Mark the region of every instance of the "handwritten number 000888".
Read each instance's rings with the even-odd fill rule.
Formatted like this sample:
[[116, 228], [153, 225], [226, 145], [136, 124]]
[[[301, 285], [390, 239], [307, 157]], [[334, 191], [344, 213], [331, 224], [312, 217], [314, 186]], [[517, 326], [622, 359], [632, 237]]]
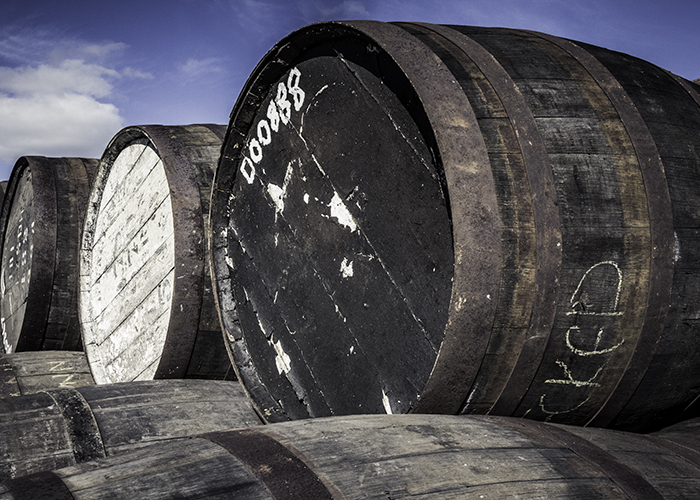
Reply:
[[255, 166], [263, 159], [263, 147], [269, 145], [272, 141], [273, 134], [279, 131], [280, 123], [287, 126], [291, 120], [292, 106], [296, 112], [301, 109], [305, 98], [305, 93], [299, 86], [301, 72], [295, 67], [290, 72], [286, 84], [280, 81], [277, 86], [275, 98], [270, 101], [266, 113], [267, 119], [261, 119], [257, 124], [255, 129], [256, 135], [249, 140], [247, 154], [241, 162], [240, 171], [248, 183], [252, 184], [255, 178]]

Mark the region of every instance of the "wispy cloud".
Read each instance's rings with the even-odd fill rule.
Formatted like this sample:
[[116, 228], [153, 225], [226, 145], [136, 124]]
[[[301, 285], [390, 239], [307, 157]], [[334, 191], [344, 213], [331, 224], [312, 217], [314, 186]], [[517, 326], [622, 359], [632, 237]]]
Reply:
[[198, 79], [204, 76], [216, 74], [222, 74], [226, 72], [219, 59], [215, 58], [199, 59], [190, 58], [184, 63], [177, 65], [178, 75], [186, 80], [193, 80]]

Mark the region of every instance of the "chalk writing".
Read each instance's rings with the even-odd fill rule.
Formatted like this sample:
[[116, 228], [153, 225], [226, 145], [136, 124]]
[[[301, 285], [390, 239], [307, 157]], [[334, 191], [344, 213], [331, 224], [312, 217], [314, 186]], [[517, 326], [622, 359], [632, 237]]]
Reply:
[[[581, 278], [569, 301], [571, 309], [565, 315], [573, 317], [575, 324], [567, 328], [564, 338], [567, 349], [574, 356], [569, 360], [559, 359], [554, 362], [562, 371], [563, 377], [546, 379], [544, 383], [559, 387], [572, 387], [587, 390], [581, 396], [582, 400], [570, 402], [572, 398], [568, 392], [564, 398], [550, 392], [541, 395], [539, 399], [539, 407], [549, 420], [554, 416], [572, 412], [583, 406], [591, 397], [590, 390], [602, 386], [597, 380], [604, 367], [607, 360], [606, 356], [618, 349], [625, 343], [624, 339], [612, 345], [604, 346], [606, 337], [613, 338], [605, 334], [613, 329], [615, 318], [624, 314], [618, 309], [623, 280], [623, 275], [619, 266], [614, 261], [602, 261], [590, 267]], [[597, 356], [600, 361], [594, 374], [590, 377], [574, 374], [574, 362], [578, 359]], [[565, 399], [567, 405], [560, 409], [555, 410], [544, 403], [549, 394], [552, 400], [559, 402]], [[591, 366], [589, 361], [583, 369], [589, 373], [596, 366]]]

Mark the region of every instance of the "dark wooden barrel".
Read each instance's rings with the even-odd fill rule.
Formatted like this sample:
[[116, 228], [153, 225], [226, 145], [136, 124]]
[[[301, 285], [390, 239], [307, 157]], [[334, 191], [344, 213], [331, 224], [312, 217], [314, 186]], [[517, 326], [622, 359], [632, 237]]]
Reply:
[[81, 337], [77, 306], [78, 278], [78, 264], [81, 233], [91, 184], [98, 163], [97, 159], [65, 158], [51, 158], [36, 156], [24, 156], [17, 160], [9, 179], [0, 216], [0, 324], [2, 328], [3, 352], [47, 350], [80, 350]]
[[700, 392], [700, 260], [696, 243], [700, 224], [700, 102], [698, 87], [649, 63], [627, 55], [534, 32], [420, 24], [367, 22], [322, 23], [305, 27], [279, 42], [254, 70], [235, 105], [214, 184], [212, 204], [213, 270], [222, 320], [239, 376], [268, 421], [341, 414], [390, 412], [487, 413], [582, 425], [637, 429], [660, 425], [691, 402]]
[[95, 384], [84, 353], [73, 351], [38, 351], [7, 354], [0, 354], [0, 398], [33, 394], [51, 389], [73, 388], [86, 386]]
[[50, 472], [6, 481], [1, 485], [15, 498], [32, 493], [38, 486], [60, 498], [138, 498], [277, 499], [412, 498], [432, 499], [483, 498], [651, 499], [696, 498], [700, 493], [700, 454], [696, 448], [681, 450], [665, 439], [611, 430], [577, 428], [508, 417], [429, 415], [373, 415], [324, 418], [208, 433], [198, 438], [154, 445], [146, 449]]
[[211, 280], [206, 259], [208, 241], [206, 237], [211, 186], [225, 130], [224, 125], [150, 126], [126, 127], [114, 137], [103, 154], [88, 208], [81, 252], [79, 309], [85, 349], [96, 383], [109, 383], [158, 378], [193, 378], [228, 379], [236, 377], [227, 355], [211, 288]]
[[178, 439], [200, 433], [261, 424], [240, 384], [236, 381], [194, 380], [154, 380], [90, 386], [73, 389], [56, 389], [30, 395], [0, 399], [0, 478], [5, 479], [68, 466], [102, 457], [116, 455], [160, 441]]

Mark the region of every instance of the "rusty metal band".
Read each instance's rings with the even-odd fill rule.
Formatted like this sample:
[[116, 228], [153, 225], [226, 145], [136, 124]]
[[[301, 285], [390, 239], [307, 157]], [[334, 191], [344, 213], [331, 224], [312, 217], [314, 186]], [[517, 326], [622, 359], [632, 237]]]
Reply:
[[623, 374], [603, 406], [587, 424], [597, 427], [605, 427], [617, 417], [639, 386], [654, 356], [658, 342], [663, 332], [671, 296], [674, 264], [674, 243], [672, 205], [662, 160], [653, 137], [640, 113], [625, 90], [605, 66], [588, 52], [571, 41], [537, 33], [536, 35], [557, 45], [574, 57], [591, 75], [611, 101], [627, 131], [637, 156], [647, 196], [650, 226], [650, 250], [649, 289], [644, 321], [633, 353]]
[[6, 480], [2, 483], [9, 491], [15, 500], [74, 500], [74, 497], [63, 481], [54, 473], [50, 471], [41, 472], [13, 479]]
[[74, 389], [55, 389], [57, 390], [44, 391], [54, 400], [62, 415], [69, 435], [76, 463], [80, 463], [100, 458], [104, 458], [106, 454], [100, 431], [91, 408], [81, 393]]
[[518, 375], [510, 377], [490, 412], [500, 414], [513, 414], [532, 382], [542, 361], [555, 318], [562, 258], [562, 242], [561, 226], [557, 204], [554, 178], [545, 145], [529, 106], [513, 80], [492, 54], [471, 38], [457, 31], [444, 26], [424, 25], [458, 46], [476, 65], [486, 78], [500, 99], [519, 142], [530, 190], [534, 217], [537, 260], [533, 303], [527, 335], [511, 373]]
[[0, 398], [15, 396], [21, 396], [21, 391], [12, 365], [5, 355], [0, 355]]
[[549, 447], [565, 447], [581, 458], [588, 462], [592, 467], [605, 475], [625, 493], [632, 499], [647, 500], [663, 499], [663, 497], [641, 474], [625, 464], [600, 447], [568, 431], [564, 427], [553, 424], [549, 424], [526, 419], [516, 419], [504, 417], [487, 417], [502, 426], [508, 427], [524, 435], [535, 443]]
[[294, 453], [275, 439], [260, 431], [251, 429], [243, 429], [202, 434], [197, 436], [208, 440], [222, 447], [242, 462], [249, 470], [265, 487], [275, 500], [331, 500], [338, 497], [333, 495], [312, 469]]
[[26, 157], [28, 167], [32, 171], [34, 236], [31, 257], [31, 275], [26, 300], [26, 311], [17, 343], [15, 351], [32, 351], [39, 350], [43, 342], [50, 309], [50, 297], [53, 285], [55, 266], [57, 235], [57, 203], [53, 161], [64, 161], [38, 156]]
[[690, 96], [696, 103], [700, 107], [700, 94], [691, 83], [690, 81], [672, 73], [670, 71], [666, 71], [677, 83], [683, 87], [683, 88]]
[[500, 279], [501, 249], [501, 234], [497, 196], [488, 153], [473, 110], [461, 87], [447, 67], [433, 51], [415, 37], [396, 25], [371, 21], [352, 21], [345, 24], [369, 38], [391, 57], [418, 95], [433, 134], [439, 159], [447, 181], [453, 226], [454, 278], [448, 317], [441, 346], [429, 378], [414, 411], [420, 413], [455, 413], [459, 411], [476, 377], [487, 343], [495, 318]]
[[150, 141], [162, 162], [169, 186], [173, 217], [175, 258], [175, 273], [171, 312], [164, 347], [154, 378], [181, 378], [185, 377], [197, 335], [200, 321], [202, 298], [204, 291], [204, 257], [206, 252], [201, 201], [195, 170], [189, 160], [186, 147], [177, 136], [190, 133], [183, 127], [173, 127], [158, 125], [149, 125], [138, 127]]

